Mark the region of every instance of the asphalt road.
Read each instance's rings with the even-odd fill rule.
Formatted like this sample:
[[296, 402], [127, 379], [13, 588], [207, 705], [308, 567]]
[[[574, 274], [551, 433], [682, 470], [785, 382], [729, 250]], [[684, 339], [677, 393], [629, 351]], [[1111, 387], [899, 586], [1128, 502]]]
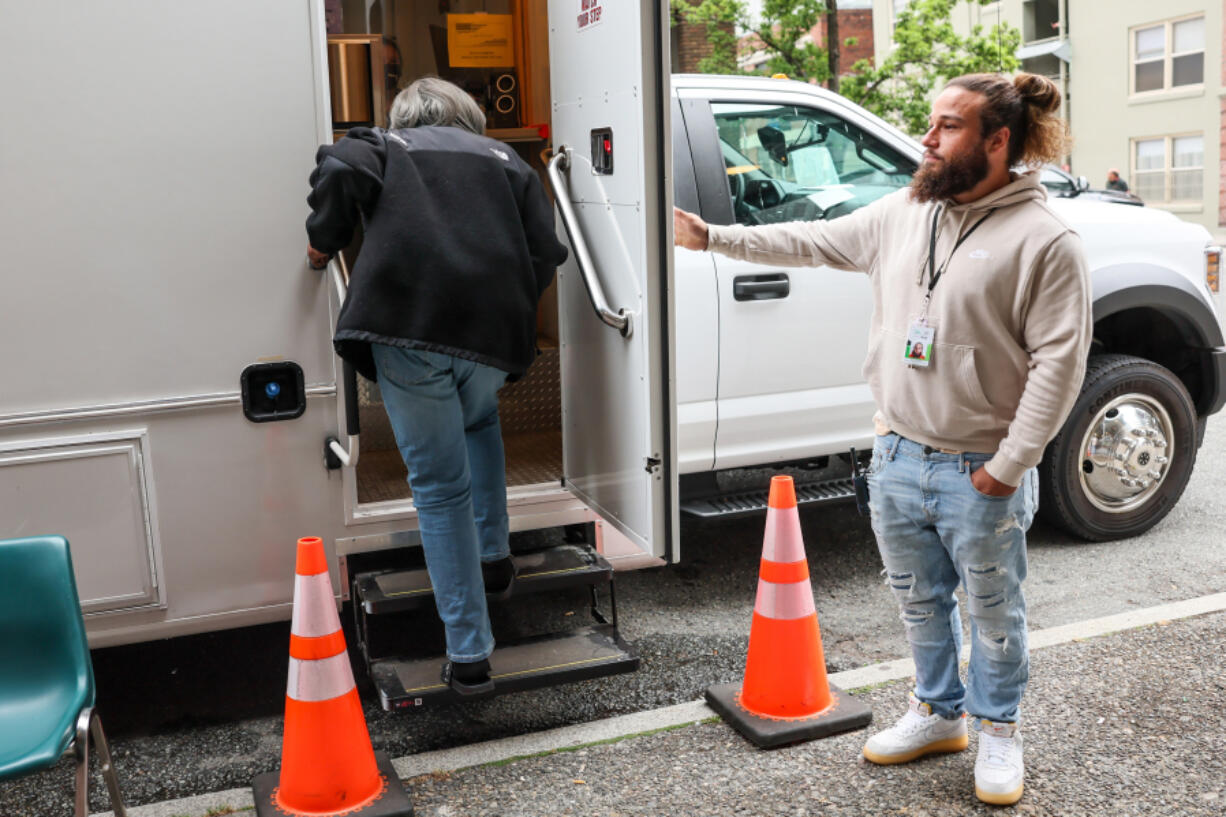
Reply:
[[[424, 712], [384, 713], [364, 685], [367, 720], [375, 747], [397, 756], [512, 735], [698, 699], [709, 684], [740, 679], [748, 636], [761, 547], [762, 517], [720, 521], [683, 521], [681, 562], [668, 567], [618, 576], [617, 587], [623, 633], [643, 659], [639, 673]], [[249, 785], [255, 775], [278, 767], [289, 625], [283, 624], [94, 651], [99, 709], [109, 734], [128, 803], [134, 805]], [[1027, 593], [1031, 629], [1041, 629], [1226, 590], [1226, 420], [1212, 421], [1192, 479], [1182, 501], [1163, 522], [1143, 536], [1124, 542], [1086, 544], [1037, 522], [1030, 535]], [[801, 516], [828, 664], [833, 672], [906, 655], [906, 645], [893, 600], [881, 581], [879, 560], [868, 523], [849, 506], [803, 510]], [[70, 813], [72, 769], [64, 763], [41, 778], [0, 784], [0, 815], [7, 817]], [[109, 809], [102, 788], [95, 784], [94, 810]]]
[[874, 726], [769, 750], [758, 749], [724, 722], [711, 722], [499, 764], [421, 775], [409, 780], [416, 817], [659, 817], [683, 817], [787, 815], [791, 817], [1042, 817], [1219, 817], [1226, 812], [1226, 756], [1216, 749], [1216, 732], [1204, 724], [1217, 723], [1226, 700], [1226, 680], [1220, 671], [1220, 657], [1226, 644], [1226, 613], [1218, 613], [1045, 647], [1032, 653], [1030, 686], [1023, 715], [1026, 764], [1025, 794], [1014, 808], [981, 804], [973, 794], [973, 770], [979, 737], [972, 732], [969, 751], [931, 757], [900, 766], [876, 766], [859, 757], [866, 734], [902, 715], [910, 682], [904, 679], [858, 691], [855, 699], [872, 707]]

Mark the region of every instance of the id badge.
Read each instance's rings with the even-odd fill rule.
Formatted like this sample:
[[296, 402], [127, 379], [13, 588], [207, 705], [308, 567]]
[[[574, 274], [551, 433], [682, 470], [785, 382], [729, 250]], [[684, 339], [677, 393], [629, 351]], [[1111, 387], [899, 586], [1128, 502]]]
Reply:
[[919, 321], [914, 321], [908, 331], [903, 358], [908, 365], [918, 367], [926, 367], [930, 365], [933, 352], [933, 341], [935, 334], [935, 328]]

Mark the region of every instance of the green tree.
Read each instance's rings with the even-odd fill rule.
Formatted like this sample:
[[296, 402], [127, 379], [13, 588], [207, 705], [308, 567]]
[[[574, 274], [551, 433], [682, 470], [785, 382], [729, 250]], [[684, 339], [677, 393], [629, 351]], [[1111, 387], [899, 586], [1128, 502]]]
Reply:
[[738, 39], [735, 32], [738, 25], [743, 25], [747, 14], [744, 0], [670, 0], [673, 21], [683, 20], [692, 24], [705, 25], [708, 42], [713, 46], [711, 54], [700, 59], [697, 67], [701, 73], [727, 74], [738, 74], [742, 72], [737, 63]]
[[[699, 70], [711, 73], [742, 73], [736, 62], [738, 38], [729, 34], [730, 27], [755, 35], [768, 55], [766, 73], [783, 73], [796, 80], [830, 84], [837, 65], [838, 48], [828, 49], [828, 43], [814, 42], [808, 35], [824, 16], [837, 13], [837, 3], [824, 0], [764, 0], [759, 21], [755, 25], [749, 20], [744, 0], [671, 0], [674, 19], [705, 25], [715, 53], [699, 62]], [[851, 37], [841, 41], [843, 45], [854, 46], [857, 38]]]
[[[1005, 23], [986, 30], [976, 25], [966, 37], [958, 36], [950, 20], [957, 0], [911, 0], [895, 20], [894, 49], [884, 55], [878, 65], [867, 59], [858, 60], [837, 86], [839, 93], [914, 134], [925, 132], [932, 93], [938, 86], [961, 74], [981, 72], [1011, 72], [1021, 66], [1015, 55], [1021, 41], [1020, 31]], [[674, 18], [705, 25], [714, 52], [699, 63], [700, 72], [741, 74], [737, 61], [737, 40], [732, 27], [757, 35], [768, 55], [767, 72], [784, 73], [794, 79], [818, 83], [829, 82], [833, 69], [826, 43], [815, 43], [807, 36], [828, 9], [825, 0], [765, 0], [757, 25], [750, 25], [744, 0], [671, 0]], [[993, 0], [964, 0], [984, 6]], [[855, 38], [846, 38], [841, 45], [855, 45]]]
[[813, 42], [808, 35], [827, 11], [826, 3], [821, 0], [765, 0], [758, 24], [752, 28], [746, 26], [764, 45], [770, 55], [767, 64], [768, 73], [783, 73], [794, 79], [819, 83], [825, 83], [831, 75], [826, 44]]
[[[926, 131], [932, 93], [937, 86], [961, 74], [983, 72], [1012, 72], [1021, 65], [1015, 54], [1021, 42], [1020, 31], [1007, 24], [996, 25], [985, 33], [982, 26], [974, 26], [967, 37], [959, 37], [951, 23], [951, 12], [957, 0], [913, 0], [898, 15], [893, 36], [895, 47], [875, 66], [868, 60], [859, 60], [841, 84], [840, 91], [846, 97], [914, 134]], [[968, 0], [985, 6], [991, 0]]]

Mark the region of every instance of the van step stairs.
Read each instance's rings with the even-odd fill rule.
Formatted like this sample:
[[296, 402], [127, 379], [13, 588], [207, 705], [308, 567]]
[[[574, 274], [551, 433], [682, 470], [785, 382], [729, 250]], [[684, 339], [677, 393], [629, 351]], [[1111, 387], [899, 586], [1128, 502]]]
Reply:
[[410, 660], [391, 658], [372, 661], [369, 674], [378, 692], [383, 710], [396, 710], [434, 706], [636, 671], [641, 661], [621, 639], [613, 624], [599, 624], [562, 633], [537, 636], [496, 648], [490, 659], [493, 690], [481, 696], [461, 696], [441, 681], [441, 671], [446, 659], [441, 655]]
[[[589, 548], [572, 545], [562, 545], [512, 556], [517, 569], [517, 576], [512, 590], [511, 599], [534, 593], [552, 592], [577, 586], [606, 584], [611, 581], [613, 569], [607, 561]], [[384, 571], [357, 574], [353, 580], [358, 601], [367, 615], [401, 612], [423, 608], [434, 609], [433, 593], [427, 570], [423, 567], [417, 569]]]
[[[681, 499], [680, 508], [683, 513], [690, 516], [705, 518], [740, 516], [767, 510], [769, 490], [764, 489], [709, 496], [701, 496]], [[795, 484], [797, 505], [830, 504], [855, 500], [855, 493], [852, 479], [848, 477], [817, 482]]]

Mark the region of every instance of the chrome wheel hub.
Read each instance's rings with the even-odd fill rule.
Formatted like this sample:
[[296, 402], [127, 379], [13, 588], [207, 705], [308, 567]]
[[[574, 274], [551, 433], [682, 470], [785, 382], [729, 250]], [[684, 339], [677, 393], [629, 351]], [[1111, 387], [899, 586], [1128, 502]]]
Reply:
[[1167, 474], [1174, 454], [1173, 427], [1168, 413], [1157, 400], [1140, 394], [1129, 394], [1117, 398], [1105, 405], [1090, 425], [1083, 440], [1080, 483], [1085, 496], [1096, 508], [1111, 513], [1124, 513], [1140, 507], [1157, 492]]

